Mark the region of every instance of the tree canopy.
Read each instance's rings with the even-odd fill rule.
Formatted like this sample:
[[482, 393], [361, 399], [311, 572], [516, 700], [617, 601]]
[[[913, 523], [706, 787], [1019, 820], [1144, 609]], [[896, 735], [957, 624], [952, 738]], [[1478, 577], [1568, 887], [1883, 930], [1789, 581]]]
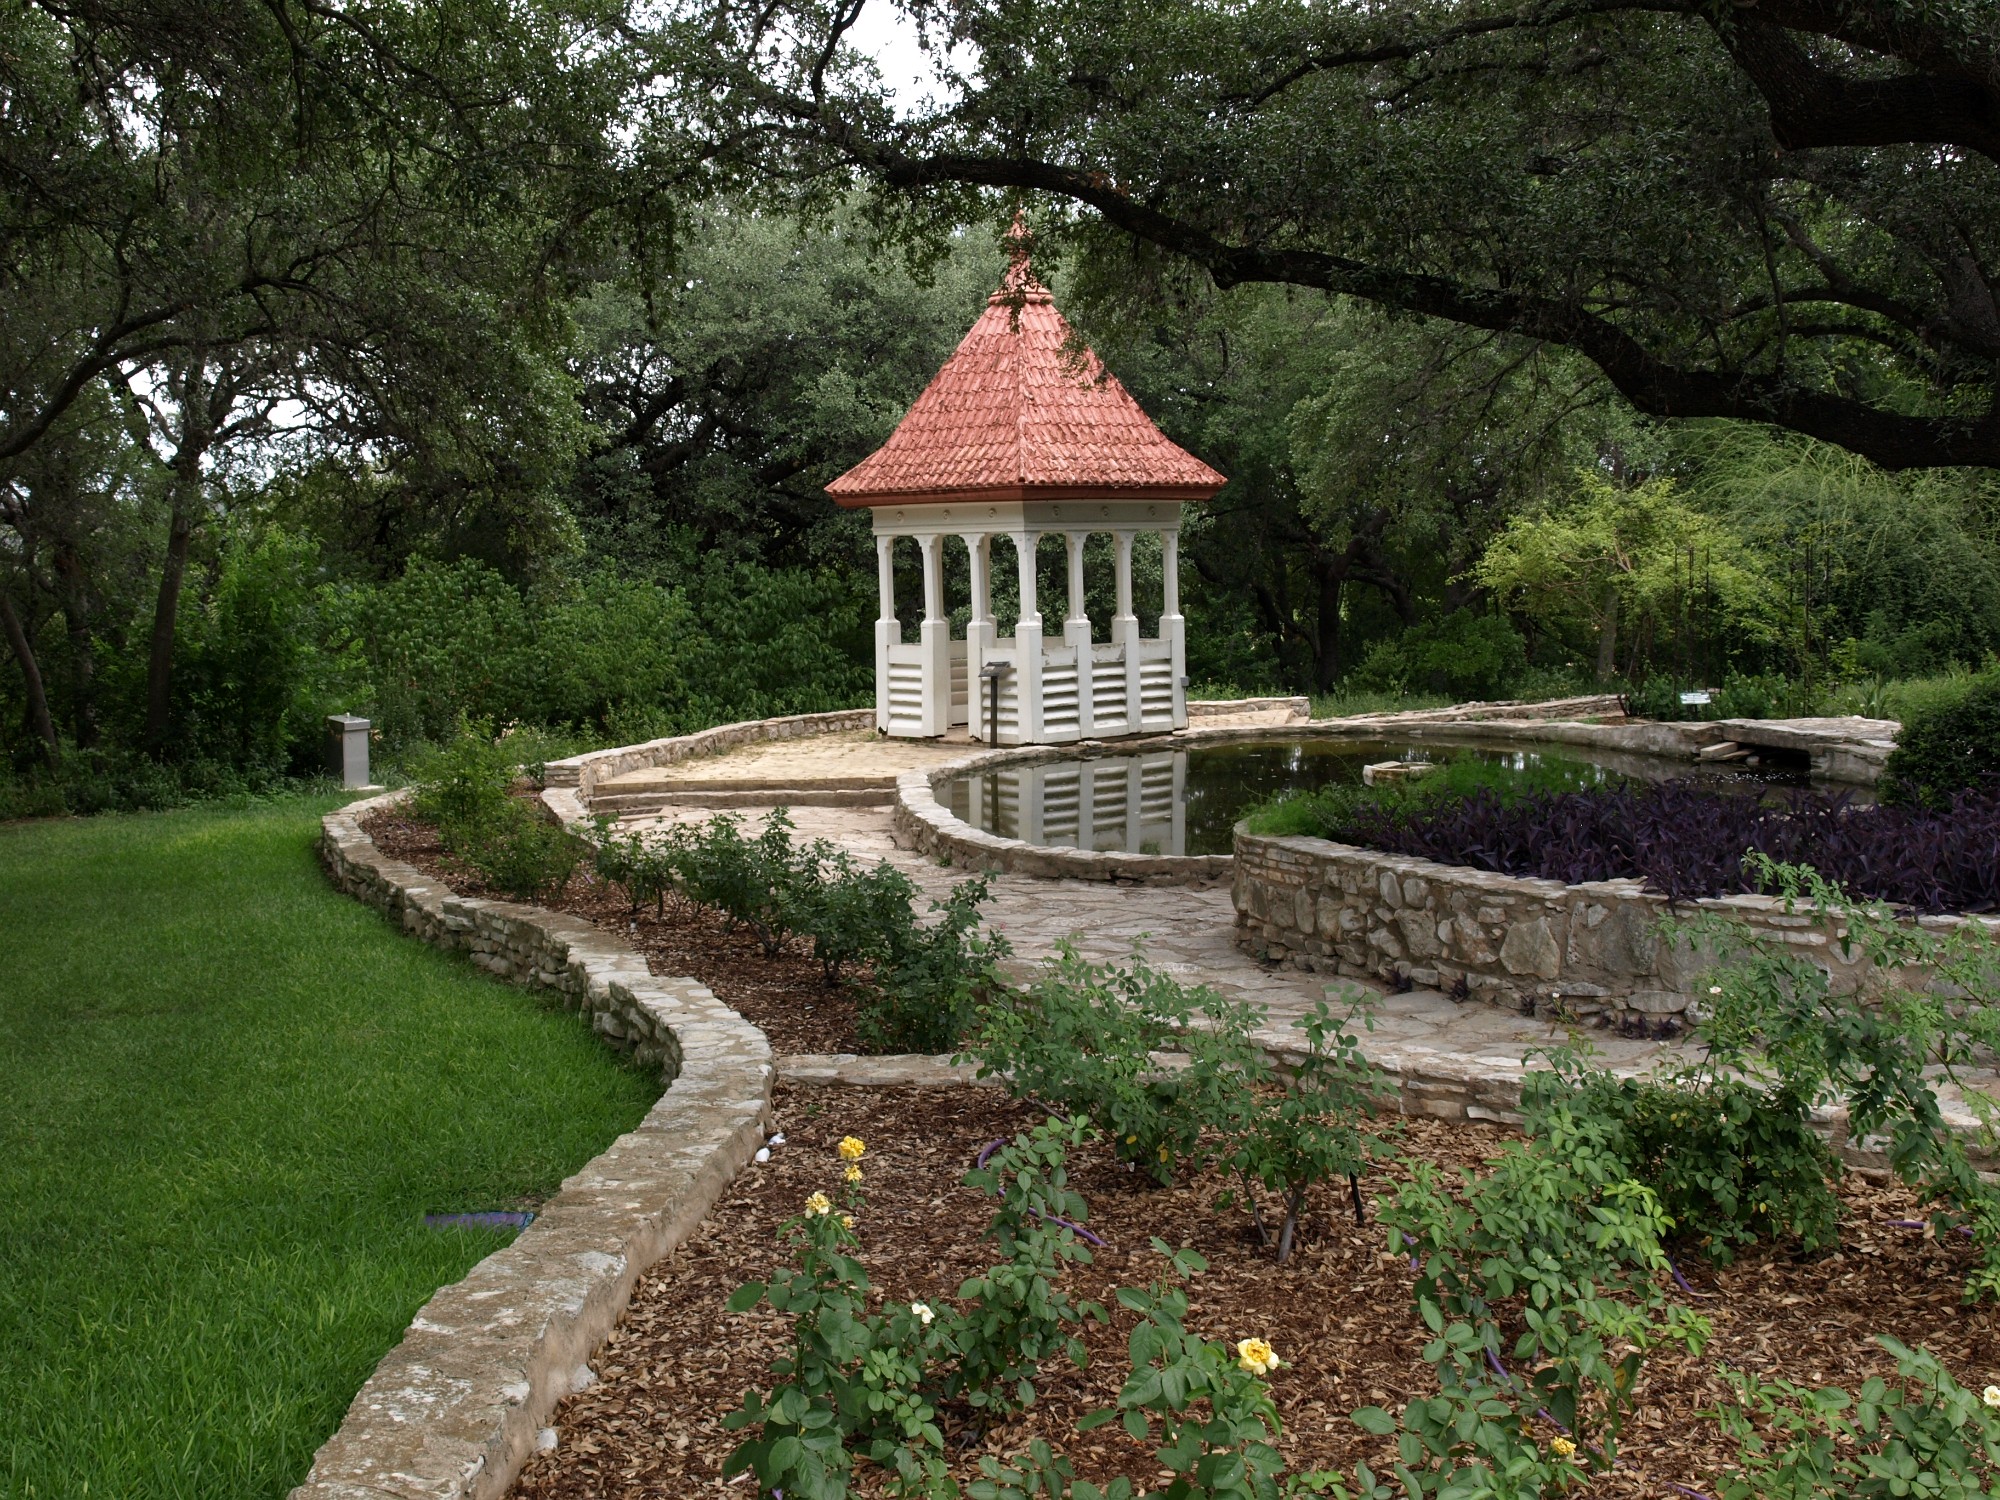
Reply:
[[842, 45], [865, 0], [785, 5], [718, 0], [695, 20], [719, 46], [680, 74], [715, 141], [810, 190], [861, 175], [878, 188], [882, 215], [906, 229], [978, 213], [982, 190], [1006, 189], [1084, 211], [1073, 227], [1084, 250], [1148, 281], [1190, 265], [1222, 285], [1289, 283], [1564, 347], [1591, 361], [1636, 409], [1655, 416], [1749, 418], [1843, 445], [1886, 468], [2000, 464], [2000, 270], [2000, 10], [1982, 0], [1470, 0], [1338, 5], [1276, 0], [1224, 7], [1181, 0], [895, 0], [940, 58], [957, 46], [941, 103], [898, 111], [872, 68]]

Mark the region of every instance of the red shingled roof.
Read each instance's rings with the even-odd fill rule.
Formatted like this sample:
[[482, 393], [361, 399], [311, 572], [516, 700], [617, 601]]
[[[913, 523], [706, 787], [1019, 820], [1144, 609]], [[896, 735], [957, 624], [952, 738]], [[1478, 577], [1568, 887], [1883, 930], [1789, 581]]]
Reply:
[[1207, 499], [1226, 478], [1165, 437], [1091, 351], [1080, 360], [1065, 347], [1072, 331], [1028, 266], [1023, 239], [1016, 239], [1016, 260], [979, 319], [882, 448], [828, 485], [828, 493], [847, 507], [977, 498], [1007, 500], [1131, 495], [1135, 498]]

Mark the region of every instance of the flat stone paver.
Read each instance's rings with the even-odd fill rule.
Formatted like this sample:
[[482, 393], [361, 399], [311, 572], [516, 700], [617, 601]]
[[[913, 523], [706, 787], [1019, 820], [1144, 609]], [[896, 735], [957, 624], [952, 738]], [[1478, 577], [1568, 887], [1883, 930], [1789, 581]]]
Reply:
[[[892, 789], [902, 772], [943, 764], [986, 749], [960, 726], [945, 738], [918, 740], [885, 737], [872, 730], [857, 730], [743, 745], [721, 753], [626, 773], [597, 782], [597, 795], [690, 791]], [[1202, 729], [1255, 727], [1296, 723], [1305, 731], [1310, 721], [1293, 718], [1287, 710], [1265, 710], [1198, 718], [1192, 725]]]
[[964, 737], [930, 740], [888, 739], [868, 729], [744, 745], [723, 753], [630, 772], [598, 783], [598, 795], [677, 790], [704, 790], [893, 788], [900, 773], [962, 758], [984, 747]]

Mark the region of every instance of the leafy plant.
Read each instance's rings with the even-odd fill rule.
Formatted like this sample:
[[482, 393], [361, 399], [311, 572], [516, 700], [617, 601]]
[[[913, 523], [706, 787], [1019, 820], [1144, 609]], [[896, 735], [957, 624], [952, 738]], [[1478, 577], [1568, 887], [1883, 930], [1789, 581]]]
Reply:
[[1954, 808], [1968, 790], [1985, 789], [2000, 775], [2000, 672], [1990, 672], [1969, 681], [1961, 693], [1951, 699], [1913, 712], [1905, 723], [1885, 767], [1880, 790], [1884, 804], [1917, 807], [1938, 811]]
[[[1645, 1350], [1665, 1339], [1699, 1350], [1707, 1338], [1706, 1322], [1667, 1300], [1656, 1281], [1669, 1268], [1660, 1242], [1669, 1225], [1655, 1195], [1626, 1176], [1600, 1122], [1581, 1116], [1554, 1119], [1541, 1137], [1501, 1152], [1481, 1175], [1464, 1174], [1461, 1195], [1447, 1193], [1436, 1170], [1420, 1163], [1383, 1216], [1392, 1252], [1408, 1253], [1418, 1262], [1413, 1294], [1417, 1312], [1435, 1337], [1423, 1356], [1439, 1370], [1445, 1408], [1413, 1403], [1404, 1423], [1403, 1469], [1430, 1468], [1437, 1482], [1412, 1493], [1444, 1493], [1462, 1467], [1491, 1476], [1527, 1462], [1539, 1449], [1529, 1436], [1538, 1417], [1561, 1431], [1579, 1468], [1608, 1468], [1615, 1458], [1616, 1438], [1634, 1401]], [[1381, 1429], [1381, 1418], [1363, 1413], [1356, 1419]]]
[[1837, 1387], [1816, 1389], [1724, 1368], [1735, 1398], [1711, 1414], [1737, 1444], [1737, 1467], [1716, 1480], [1720, 1500], [1885, 1500], [1918, 1495], [1931, 1500], [1989, 1500], [2000, 1491], [2000, 1409], [1959, 1383], [1932, 1353], [1880, 1334], [1875, 1340], [1897, 1360], [1898, 1380], [1870, 1377], [1854, 1394]]
[[1968, 1295], [2000, 1295], [2000, 1193], [1971, 1166], [1964, 1139], [1946, 1123], [1937, 1092], [1938, 1080], [1952, 1081], [1976, 1104], [1982, 1100], [1961, 1071], [2000, 1048], [2000, 944], [1978, 923], [1962, 923], [1940, 930], [1904, 923], [1882, 905], [1857, 901], [1815, 869], [1752, 856], [1751, 867], [1789, 903], [1805, 900], [1835, 929], [1846, 956], [1863, 958], [1881, 988], [1866, 995], [1837, 993], [1828, 972], [1792, 946], [1710, 911], [1671, 925], [1673, 934], [1719, 956], [1700, 1033], [1708, 1048], [1702, 1069], [1752, 1080], [1800, 1117], [1815, 1104], [1838, 1102], [1846, 1108], [1852, 1137], [1884, 1139], [1892, 1171], [1944, 1203], [1933, 1219], [1940, 1230], [1966, 1227], [1980, 1247], [1984, 1263], [1969, 1281]]
[[1712, 1261], [1727, 1263], [1741, 1244], [1784, 1235], [1794, 1235], [1807, 1251], [1829, 1245], [1836, 1237], [1839, 1206], [1830, 1183], [1839, 1173], [1839, 1159], [1810, 1125], [1811, 1098], [1800, 1094], [1800, 1079], [1749, 1079], [1709, 1050], [1691, 1067], [1645, 1078], [1616, 1076], [1569, 1047], [1546, 1052], [1551, 1068], [1532, 1072], [1524, 1079], [1523, 1102], [1529, 1134], [1541, 1136], [1560, 1118], [1587, 1117], [1603, 1129], [1606, 1147], [1632, 1177], [1657, 1194], [1676, 1235]]
[[518, 766], [506, 747], [495, 737], [490, 721], [460, 721], [454, 734], [446, 742], [416, 757], [412, 765], [416, 785], [411, 807], [418, 817], [436, 824], [448, 848], [479, 833], [505, 816]]
[[854, 1142], [841, 1205], [821, 1191], [810, 1195], [802, 1212], [783, 1227], [795, 1261], [766, 1283], [745, 1283], [728, 1300], [731, 1312], [743, 1312], [763, 1302], [791, 1319], [791, 1348], [771, 1365], [780, 1382], [767, 1394], [752, 1388], [724, 1424], [729, 1431], [755, 1430], [725, 1460], [724, 1476], [753, 1472], [762, 1495], [780, 1491], [807, 1500], [842, 1500], [858, 1453], [891, 1471], [893, 1494], [934, 1494], [949, 1483], [936, 1414], [926, 1393], [928, 1368], [949, 1346], [949, 1331], [911, 1305], [880, 1315], [865, 1311], [870, 1278], [853, 1251], [858, 1244], [853, 1219], [866, 1205], [859, 1183], [860, 1142]]
[[[979, 1007], [1010, 988], [997, 967], [1012, 951], [1004, 935], [979, 931], [979, 910], [990, 890], [990, 878], [982, 874], [955, 885], [944, 901], [931, 903], [929, 924], [916, 922], [907, 896], [892, 907], [875, 907], [878, 926], [860, 939], [873, 963], [873, 984], [864, 990], [857, 1012], [857, 1028], [863, 1040], [886, 1051], [942, 1053], [958, 1045]], [[851, 909], [860, 912], [862, 898], [877, 896], [894, 883], [884, 877], [863, 885]]]
[[[1284, 1496], [1341, 1491], [1334, 1475], [1284, 1475], [1282, 1456], [1274, 1445], [1282, 1426], [1264, 1379], [1281, 1365], [1276, 1353], [1260, 1339], [1245, 1339], [1233, 1351], [1223, 1342], [1206, 1340], [1187, 1331], [1188, 1299], [1181, 1287], [1159, 1280], [1146, 1289], [1119, 1288], [1119, 1303], [1141, 1316], [1129, 1339], [1131, 1370], [1113, 1408], [1091, 1414], [1078, 1424], [1083, 1432], [1117, 1419], [1132, 1438], [1159, 1443], [1154, 1457], [1173, 1477], [1162, 1487], [1144, 1492], [1148, 1500], [1275, 1500]], [[981, 1459], [982, 1477], [967, 1488], [974, 1500], [1023, 1500], [1043, 1496], [1082, 1500], [1132, 1500], [1136, 1490], [1124, 1476], [1104, 1488], [1074, 1479], [1073, 1467], [1047, 1444], [1037, 1440], [1023, 1459]], [[1206, 1269], [1206, 1260], [1193, 1250], [1176, 1250], [1156, 1237], [1151, 1247], [1169, 1261], [1169, 1275], [1177, 1281]]]
[[1283, 1266], [1291, 1256], [1298, 1220], [1313, 1185], [1345, 1176], [1353, 1186], [1356, 1218], [1362, 1213], [1357, 1175], [1368, 1165], [1374, 1141], [1358, 1126], [1372, 1103], [1372, 1071], [1360, 1053], [1358, 1043], [1322, 997], [1311, 1014], [1294, 1024], [1306, 1033], [1307, 1053], [1293, 1066], [1283, 1091], [1272, 1101], [1247, 1088], [1239, 1092], [1230, 1165], [1246, 1183], [1244, 1193], [1260, 1243], [1269, 1245], [1272, 1237], [1259, 1208], [1253, 1183], [1278, 1196], [1283, 1212], [1276, 1240], [1276, 1261]]
[[[1110, 1137], [1117, 1153], [1167, 1183], [1177, 1168], [1203, 1159], [1203, 1130], [1225, 1126], [1232, 1117], [1240, 1091], [1267, 1077], [1268, 1068], [1249, 1035], [1262, 1018], [1260, 1010], [1204, 987], [1186, 988], [1136, 954], [1126, 965], [1092, 965], [1064, 942], [1026, 991], [998, 991], [979, 1010], [978, 1033], [968, 1049], [983, 1076], [1003, 1076], [1017, 1096], [1036, 1099], [1064, 1114], [1084, 1115]], [[1184, 1065], [1161, 1060], [1169, 1052], [1185, 1057]]]
[[951, 1325], [959, 1360], [945, 1387], [973, 1407], [1005, 1413], [1033, 1403], [1035, 1372], [1043, 1360], [1060, 1351], [1080, 1368], [1086, 1363], [1084, 1344], [1072, 1330], [1086, 1318], [1104, 1321], [1104, 1310], [1094, 1303], [1072, 1304], [1059, 1288], [1066, 1265], [1091, 1261], [1078, 1232], [1087, 1221], [1087, 1204], [1067, 1183], [1067, 1154], [1095, 1134], [1085, 1119], [1048, 1120], [1003, 1146], [962, 1180], [1000, 1200], [987, 1234], [997, 1242], [1002, 1260], [961, 1286], [957, 1295], [965, 1306]]

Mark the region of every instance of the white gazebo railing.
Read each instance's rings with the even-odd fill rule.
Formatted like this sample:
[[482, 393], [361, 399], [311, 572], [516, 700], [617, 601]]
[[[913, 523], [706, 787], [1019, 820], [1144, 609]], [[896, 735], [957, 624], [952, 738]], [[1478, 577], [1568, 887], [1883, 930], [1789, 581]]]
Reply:
[[[998, 744], [1058, 743], [1169, 731], [1186, 726], [1185, 632], [1177, 593], [1179, 503], [1170, 501], [1067, 500], [961, 505], [931, 503], [874, 508], [880, 605], [877, 627], [877, 726], [884, 734], [936, 738], [963, 724], [973, 739]], [[1109, 532], [1114, 545], [1117, 600], [1107, 642], [1094, 641], [1085, 602], [1084, 542], [1094, 532]], [[1060, 636], [1046, 636], [1037, 596], [1036, 549], [1042, 535], [1061, 534], [1067, 546], [1067, 613]], [[1133, 549], [1142, 531], [1161, 536], [1164, 592], [1157, 636], [1142, 636], [1133, 601]], [[893, 547], [900, 535], [917, 540], [923, 563], [923, 613], [916, 642], [904, 642], [896, 604]], [[999, 637], [991, 608], [991, 544], [997, 536], [1013, 542], [1021, 601], [1013, 636]], [[944, 596], [944, 548], [953, 543], [966, 547], [970, 576], [970, 618], [962, 638], [953, 639]]]

